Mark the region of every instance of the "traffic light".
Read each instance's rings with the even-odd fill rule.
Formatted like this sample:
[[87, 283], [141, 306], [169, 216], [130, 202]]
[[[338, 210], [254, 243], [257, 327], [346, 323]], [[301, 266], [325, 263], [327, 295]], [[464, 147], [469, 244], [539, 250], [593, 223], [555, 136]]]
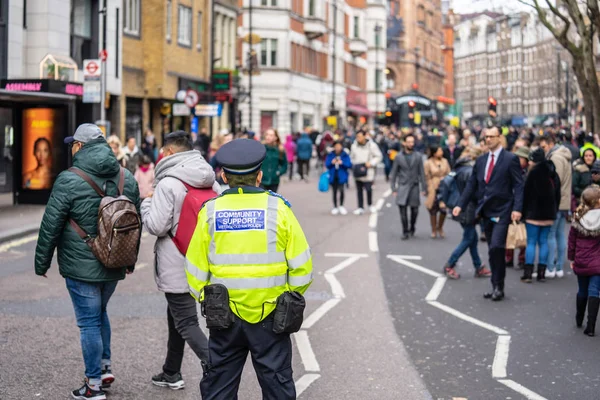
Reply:
[[411, 110], [415, 108], [414, 107], [416, 106], [416, 103], [415, 102], [411, 100], [411, 101], [408, 102], [408, 105]]
[[495, 98], [490, 96], [488, 99], [488, 114], [493, 118], [495, 118], [497, 115], [497, 102]]

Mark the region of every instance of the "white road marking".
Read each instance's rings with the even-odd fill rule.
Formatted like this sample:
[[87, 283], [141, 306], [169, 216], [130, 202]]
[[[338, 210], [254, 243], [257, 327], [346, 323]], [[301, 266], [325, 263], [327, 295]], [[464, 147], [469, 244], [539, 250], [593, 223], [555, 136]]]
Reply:
[[369, 228], [371, 229], [375, 229], [377, 226], [378, 218], [378, 214], [376, 213], [372, 213], [369, 218]]
[[531, 400], [549, 400], [544, 397], [536, 393], [516, 382], [512, 380], [508, 379], [498, 379], [498, 383], [499, 382], [505, 385], [515, 391], [523, 395], [526, 399]]
[[354, 257], [365, 258], [369, 257], [369, 255], [364, 253], [325, 253], [325, 257]]
[[38, 236], [38, 234], [35, 234], [27, 236], [11, 241], [4, 244], [0, 245], [0, 253], [5, 252], [12, 248], [24, 245], [33, 241], [37, 240]]
[[319, 378], [320, 378], [320, 374], [304, 374], [299, 380], [295, 382], [296, 392], [296, 396], [298, 397], [315, 381]]
[[377, 232], [374, 232], [372, 231], [368, 233], [369, 250], [372, 252], [378, 252], [379, 250], [377, 236]]
[[135, 266], [135, 270], [139, 270], [147, 267], [148, 265], [148, 263], [140, 263]]
[[335, 298], [345, 298], [345, 294], [343, 288], [341, 284], [333, 274], [329, 273], [325, 273], [324, 276], [330, 285], [332, 290], [332, 292]]
[[341, 300], [340, 298], [334, 298], [328, 300], [324, 303], [312, 313], [309, 317], [304, 320], [302, 327], [304, 329], [309, 329], [315, 324], [329, 311], [335, 307]]
[[149, 235], [150, 234], [146, 231], [143, 231], [141, 237], [144, 238], [148, 237]]
[[401, 258], [405, 260], [415, 260], [417, 261], [422, 260], [422, 257], [418, 255], [389, 255], [386, 257], [390, 258], [393, 257], [397, 257]]
[[320, 372], [320, 367], [311, 346], [308, 336], [308, 332], [305, 330], [301, 330], [293, 334], [295, 340], [297, 345], [298, 350], [300, 354], [305, 370], [309, 372]]
[[379, 211], [382, 209], [384, 203], [384, 199], [382, 198], [378, 200], [375, 206], [376, 210]]
[[389, 197], [392, 193], [391, 189], [388, 188], [383, 194], [383, 196], [382, 194], [383, 198], [385, 198]]
[[411, 262], [407, 260], [402, 256], [387, 255], [387, 259], [388, 258], [400, 264], [401, 264], [434, 277], [437, 278], [442, 276], [441, 274]]
[[431, 301], [436, 301], [441, 293], [448, 278], [444, 277], [438, 277], [435, 282], [428, 294], [425, 300], [430, 302]]
[[506, 378], [507, 374], [507, 366], [509, 353], [510, 341], [511, 337], [506, 335], [499, 335], [497, 341], [495, 354], [492, 369], [492, 377], [496, 379], [501, 378]]
[[430, 301], [429, 304], [446, 312], [458, 318], [493, 332], [499, 335], [508, 335], [509, 333], [502, 329], [495, 326], [479, 320], [463, 313], [453, 308], [435, 301]]
[[327, 274], [335, 274], [341, 271], [361, 258], [366, 257], [366, 255], [362, 255], [358, 254], [359, 255], [353, 255], [349, 258], [339, 263], [333, 267], [324, 272]]

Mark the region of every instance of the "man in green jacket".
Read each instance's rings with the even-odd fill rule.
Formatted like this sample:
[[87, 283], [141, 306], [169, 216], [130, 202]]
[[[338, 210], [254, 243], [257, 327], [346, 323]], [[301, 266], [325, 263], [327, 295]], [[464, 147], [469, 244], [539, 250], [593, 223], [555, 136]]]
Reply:
[[[104, 391], [114, 380], [111, 370], [110, 344], [111, 332], [107, 311], [107, 304], [119, 281], [125, 278], [126, 269], [107, 269], [97, 260], [88, 246], [67, 221], [71, 218], [92, 237], [96, 236], [98, 211], [101, 198], [87, 182], [73, 172], [63, 171], [56, 179], [41, 223], [35, 257], [35, 273], [45, 278], [53, 257], [54, 250], [58, 248], [59, 273], [64, 277], [73, 305], [78, 325], [85, 367], [86, 380], [81, 388], [72, 392], [72, 398], [80, 399], [105, 400], [106, 396]], [[73, 166], [83, 171], [109, 196], [117, 196], [120, 165], [98, 126], [91, 124], [81, 124], [73, 135], [65, 139], [73, 156]], [[131, 172], [125, 171], [124, 195], [135, 204], [139, 213], [140, 201], [138, 186]], [[126, 273], [134, 272], [131, 266]]]

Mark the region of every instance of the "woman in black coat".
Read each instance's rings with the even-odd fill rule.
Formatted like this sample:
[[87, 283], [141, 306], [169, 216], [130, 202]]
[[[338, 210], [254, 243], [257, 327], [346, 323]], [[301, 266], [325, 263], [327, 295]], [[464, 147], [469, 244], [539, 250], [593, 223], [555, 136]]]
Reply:
[[527, 235], [527, 246], [526, 250], [524, 274], [521, 280], [527, 283], [531, 283], [536, 251], [536, 247], [539, 246], [537, 281], [544, 281], [549, 252], [548, 245], [548, 235], [558, 212], [561, 195], [561, 190], [560, 180], [556, 172], [554, 164], [550, 161], [545, 159], [545, 155], [542, 149], [538, 148], [529, 154], [530, 171], [525, 182], [523, 208], [523, 219], [526, 223]]

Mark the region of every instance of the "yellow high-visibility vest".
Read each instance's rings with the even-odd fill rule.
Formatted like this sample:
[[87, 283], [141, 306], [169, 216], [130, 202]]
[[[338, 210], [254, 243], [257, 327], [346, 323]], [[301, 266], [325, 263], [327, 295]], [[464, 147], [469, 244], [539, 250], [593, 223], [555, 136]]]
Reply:
[[207, 202], [199, 213], [198, 222], [186, 253], [186, 273], [191, 295], [198, 300], [202, 299], [204, 286], [213, 283], [222, 284], [228, 288], [231, 310], [240, 318], [250, 323], [259, 323], [275, 309], [277, 297], [286, 291], [296, 291], [303, 294], [312, 282], [312, 256], [305, 236], [287, 201], [277, 195], [258, 188], [238, 187], [228, 190], [218, 197]]

